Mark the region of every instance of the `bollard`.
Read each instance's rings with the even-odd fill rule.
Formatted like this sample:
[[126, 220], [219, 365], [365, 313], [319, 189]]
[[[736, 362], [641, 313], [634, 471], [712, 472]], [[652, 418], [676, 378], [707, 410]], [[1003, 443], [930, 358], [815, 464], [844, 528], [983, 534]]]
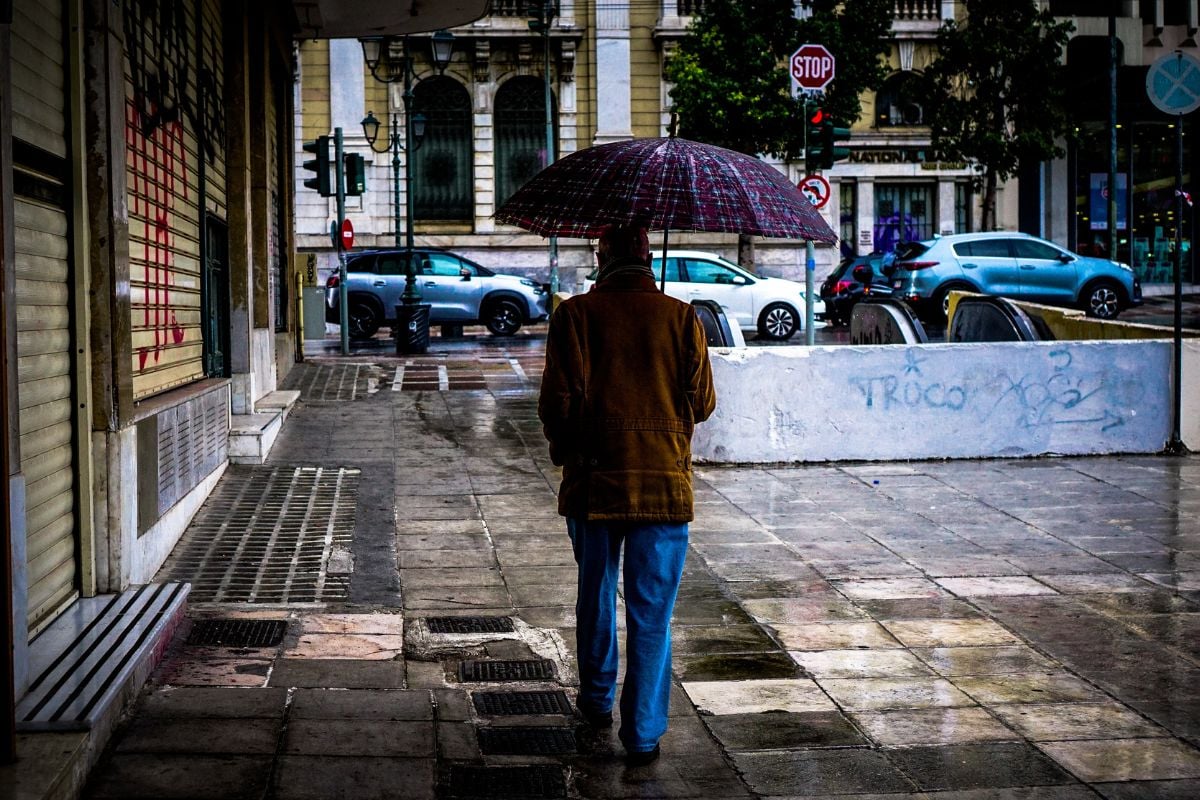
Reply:
[[400, 304], [395, 307], [396, 322], [393, 328], [397, 354], [415, 354], [424, 353], [428, 349], [430, 334], [430, 304]]

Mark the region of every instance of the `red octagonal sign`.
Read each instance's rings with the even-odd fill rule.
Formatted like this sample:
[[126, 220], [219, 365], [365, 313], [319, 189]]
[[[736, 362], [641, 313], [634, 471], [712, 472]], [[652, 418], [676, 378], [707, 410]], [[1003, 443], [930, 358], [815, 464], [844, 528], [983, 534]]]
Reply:
[[801, 45], [792, 55], [790, 61], [790, 74], [792, 79], [793, 91], [816, 92], [824, 89], [835, 77], [835, 58], [822, 44], [809, 44]]

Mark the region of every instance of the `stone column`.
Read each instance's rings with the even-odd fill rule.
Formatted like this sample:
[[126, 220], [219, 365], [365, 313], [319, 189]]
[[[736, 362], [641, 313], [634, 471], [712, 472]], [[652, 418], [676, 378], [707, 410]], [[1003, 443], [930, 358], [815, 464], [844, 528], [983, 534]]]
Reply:
[[949, 235], [955, 233], [955, 182], [953, 178], [939, 177], [937, 188], [937, 225], [935, 231], [941, 235]]
[[631, 116], [631, 93], [630, 28], [628, 4], [601, 4], [596, 5], [595, 16], [596, 42], [596, 109], [597, 129], [593, 145], [633, 138]]
[[868, 255], [874, 248], [874, 233], [875, 211], [874, 184], [869, 177], [860, 177], [857, 186], [857, 224], [858, 240], [856, 244], [856, 254], [861, 255]]

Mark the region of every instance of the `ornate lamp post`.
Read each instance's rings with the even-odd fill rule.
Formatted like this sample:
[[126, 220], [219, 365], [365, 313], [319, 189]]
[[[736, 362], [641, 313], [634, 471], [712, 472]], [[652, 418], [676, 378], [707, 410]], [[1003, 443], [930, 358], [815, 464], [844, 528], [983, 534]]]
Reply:
[[[406, 287], [401, 299], [405, 305], [419, 304], [421, 297], [416, 285], [415, 266], [412, 257], [414, 246], [413, 218], [414, 200], [412, 169], [413, 156], [424, 136], [426, 121], [425, 115], [412, 112], [413, 92], [413, 66], [407, 36], [401, 38], [384, 36], [360, 39], [366, 64], [374, 79], [387, 84], [403, 81], [404, 140], [402, 145], [397, 113], [392, 113], [387, 147], [379, 151], [375, 147], [380, 123], [370, 111], [362, 122], [364, 133], [370, 147], [376, 152], [386, 152], [390, 146], [393, 156], [395, 245], [400, 247], [400, 150], [405, 151], [405, 182], [407, 187], [405, 207], [405, 246], [409, 253], [406, 265]], [[440, 31], [432, 37], [433, 61], [441, 73], [448, 64], [453, 52], [453, 35], [445, 31]]]

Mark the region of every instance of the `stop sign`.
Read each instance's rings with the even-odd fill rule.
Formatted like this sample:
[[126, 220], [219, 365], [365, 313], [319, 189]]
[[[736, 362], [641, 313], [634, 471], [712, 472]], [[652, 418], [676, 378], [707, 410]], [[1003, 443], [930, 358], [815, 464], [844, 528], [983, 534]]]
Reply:
[[792, 55], [790, 61], [790, 71], [793, 95], [803, 93], [822, 91], [835, 77], [835, 58], [823, 45], [810, 43], [800, 46]]

